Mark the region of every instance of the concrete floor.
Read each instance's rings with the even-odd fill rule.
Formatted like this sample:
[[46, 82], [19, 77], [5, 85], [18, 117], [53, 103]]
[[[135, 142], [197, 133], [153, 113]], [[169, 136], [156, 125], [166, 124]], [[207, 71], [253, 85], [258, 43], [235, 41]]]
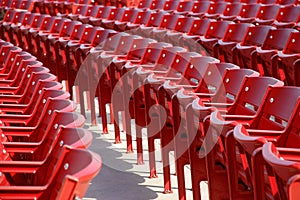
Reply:
[[[89, 149], [101, 155], [103, 163], [102, 170], [93, 180], [86, 194], [85, 200], [148, 200], [152, 199], [165, 200], [178, 200], [177, 177], [175, 176], [174, 161], [171, 161], [171, 173], [172, 171], [171, 179], [173, 194], [163, 194], [163, 181], [162, 166], [159, 149], [160, 149], [159, 141], [156, 142], [156, 158], [157, 162], [156, 162], [158, 178], [149, 178], [149, 167], [147, 151], [147, 141], [145, 137], [143, 141], [144, 153], [144, 158], [145, 164], [141, 165], [137, 165], [137, 156], [136, 152], [130, 154], [126, 153], [126, 146], [125, 133], [121, 132], [122, 144], [114, 144], [114, 132], [113, 125], [109, 125], [109, 134], [102, 134], [101, 118], [98, 118], [98, 126], [91, 126], [89, 116], [89, 112], [87, 112], [87, 122], [85, 126], [93, 133], [94, 140]], [[189, 166], [186, 166], [185, 170], [186, 178], [186, 192], [188, 200], [192, 200], [191, 182]], [[207, 192], [207, 183], [201, 182], [202, 199], [208, 199]], [[134, 150], [135, 148], [135, 141], [133, 141]], [[146, 136], [144, 132], [143, 137]]]

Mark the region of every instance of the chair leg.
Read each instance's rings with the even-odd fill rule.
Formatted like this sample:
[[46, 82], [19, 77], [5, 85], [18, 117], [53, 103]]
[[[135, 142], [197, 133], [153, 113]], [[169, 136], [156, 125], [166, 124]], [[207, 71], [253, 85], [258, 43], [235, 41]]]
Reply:
[[139, 165], [144, 164], [143, 155], [142, 137], [142, 128], [140, 126], [136, 126], [136, 135], [137, 151], [137, 164]]

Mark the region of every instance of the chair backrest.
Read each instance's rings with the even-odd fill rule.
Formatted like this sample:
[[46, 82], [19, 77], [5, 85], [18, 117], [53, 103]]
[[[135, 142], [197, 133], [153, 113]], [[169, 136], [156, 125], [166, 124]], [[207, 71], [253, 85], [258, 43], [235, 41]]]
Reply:
[[174, 30], [180, 32], [185, 33], [189, 32], [189, 31], [191, 28], [193, 24], [194, 18], [190, 17], [179, 17], [178, 19], [175, 27]]
[[213, 20], [207, 19], [194, 19], [193, 23], [191, 27], [191, 29], [190, 29], [188, 34], [191, 35], [204, 35], [209, 27], [210, 23]]
[[98, 11], [100, 6], [95, 6], [90, 5], [87, 7], [86, 14], [85, 12], [84, 16], [95, 16]]
[[[42, 198], [46, 198], [59, 199], [59, 200], [66, 199], [70, 199], [83, 198], [91, 180], [97, 175], [101, 168], [102, 162], [100, 156], [96, 154], [86, 150], [78, 149], [71, 149], [70, 147], [66, 147], [67, 153], [60, 159], [61, 161], [57, 167], [58, 172], [51, 182], [51, 185], [49, 185], [47, 192], [44, 193]], [[82, 162], [77, 163], [79, 159]]]
[[299, 6], [291, 5], [287, 5], [280, 8], [278, 13], [276, 17], [276, 20], [279, 22], [296, 22], [299, 17], [300, 12], [300, 8]]
[[121, 20], [119, 21], [126, 22], [133, 22], [136, 18], [139, 10], [135, 9], [132, 9], [130, 8], [125, 10]]
[[287, 54], [295, 54], [300, 53], [300, 32], [292, 32], [290, 35], [290, 36], [284, 49], [283, 50], [284, 53]]
[[239, 3], [235, 3], [227, 4], [225, 9], [223, 13], [224, 16], [237, 16], [239, 14], [242, 7], [242, 4], [238, 2]]
[[109, 17], [111, 10], [113, 7], [109, 6], [100, 6], [96, 15], [94, 16], [93, 14], [93, 17], [105, 19]]
[[131, 60], [141, 60], [148, 46], [148, 44], [155, 42], [157, 42], [156, 41], [149, 38], [137, 38], [133, 39], [131, 46], [128, 53], [127, 54], [126, 59]]
[[192, 11], [194, 13], [203, 13], [207, 11], [208, 11], [210, 5], [210, 1], [195, 1], [193, 6]]
[[115, 33], [117, 34], [113, 34], [110, 38], [109, 36], [105, 41], [103, 48], [104, 51], [115, 51], [118, 46], [119, 41], [122, 35], [123, 36], [128, 34], [122, 33]]
[[220, 61], [217, 59], [212, 57], [202, 56], [192, 56], [189, 60], [188, 66], [187, 66], [185, 71], [184, 72], [184, 76], [180, 82], [179, 85], [181, 84], [186, 85], [191, 85], [195, 86], [200, 84], [209, 64], [212, 63], [217, 63]]
[[35, 16], [31, 24], [30, 23], [30, 28], [37, 28], [41, 27], [44, 17], [48, 15], [35, 15]]
[[69, 21], [71, 20], [67, 20], [62, 18], [55, 18], [54, 23], [53, 21], [53, 26], [51, 28], [50, 33], [60, 33], [60, 31], [61, 31], [65, 21]]
[[78, 5], [73, 6], [72, 11], [73, 14], [80, 15], [84, 15], [86, 14], [88, 9], [88, 5], [76, 4]]
[[242, 42], [241, 41], [241, 45], [248, 46], [261, 46], [264, 42], [266, 38], [269, 31], [270, 30], [275, 28], [271, 26], [259, 25], [261, 26], [252, 26], [248, 27], [247, 33], [246, 33], [244, 38]]
[[132, 35], [124, 35], [122, 36], [121, 36], [118, 44], [114, 53], [114, 54], [119, 55], [126, 55], [129, 51], [133, 41], [136, 38], [138, 38], [138, 36]]
[[234, 22], [224, 21], [212, 21], [209, 26], [205, 34], [205, 38], [214, 38], [221, 39], [225, 36], [226, 30], [229, 24], [230, 24]]
[[39, 29], [39, 30], [44, 31], [50, 30], [51, 29], [54, 22], [55, 18], [51, 16], [45, 16], [43, 19], [43, 20]]
[[[78, 138], [83, 139], [84, 137], [83, 135], [79, 135], [79, 133], [82, 133], [82, 130], [77, 133], [76, 130], [78, 127], [82, 127], [85, 122], [85, 118], [81, 115], [76, 113], [66, 112], [56, 112], [48, 125], [43, 133], [39, 133], [43, 136], [42, 141], [37, 149], [33, 155], [27, 160], [38, 161], [42, 161], [46, 159], [53, 151], [57, 151], [59, 149], [64, 145], [69, 145], [76, 148], [82, 148], [86, 147], [90, 145], [90, 141], [76, 141], [73, 139]], [[67, 133], [72, 134], [68, 137]], [[73, 133], [69, 130], [75, 131]], [[89, 135], [86, 136], [90, 137]]]
[[73, 21], [64, 21], [64, 23], [61, 30], [60, 31], [59, 35], [61, 36], [59, 37], [70, 37], [74, 29], [75, 25], [77, 25], [81, 24], [81, 23]]
[[252, 25], [248, 23], [239, 23], [235, 24], [229, 24], [226, 31], [224, 38], [223, 37], [222, 41], [227, 42], [241, 42], [243, 39], [245, 35], [248, 28], [254, 25]]
[[148, 22], [146, 24], [147, 27], [158, 27], [160, 25], [165, 14], [164, 12], [153, 12], [152, 14], [151, 12], [150, 18]]
[[142, 10], [144, 11], [139, 11], [137, 14], [136, 18], [133, 23], [136, 24], [145, 24], [149, 21], [151, 13], [151, 11], [149, 10]]
[[180, 1], [178, 5], [176, 10], [180, 12], [189, 11], [191, 11], [193, 7], [194, 3], [195, 2], [190, 0], [188, 1]]
[[162, 9], [163, 9], [165, 2], [166, 1], [156, 0], [152, 0], [150, 7], [151, 10]]
[[239, 69], [239, 67], [233, 64], [227, 63], [209, 63], [207, 67], [206, 72], [204, 73], [202, 81], [200, 83], [195, 90], [195, 92], [204, 93], [208, 93], [215, 94], [217, 90], [217, 88], [219, 88], [222, 82], [224, 74], [225, 74], [226, 70], [237, 69]]
[[116, 34], [116, 32], [112, 30], [109, 30], [100, 28], [96, 28], [92, 44], [92, 46], [97, 47], [95, 46], [101, 45], [99, 46], [103, 45], [104, 42], [110, 37], [114, 34]]
[[139, 0], [138, 8], [150, 8], [152, 1], [153, 0], [141, 0], [140, 2]]
[[276, 5], [271, 4], [267, 5], [262, 5], [259, 10], [257, 15], [256, 18], [264, 20], [275, 19], [279, 10], [279, 5]]
[[227, 69], [224, 75], [222, 83], [218, 88], [216, 92], [216, 93], [215, 97], [214, 95], [211, 101], [213, 102], [224, 103], [234, 103], [236, 100], [237, 96], [244, 81], [245, 77], [258, 77], [259, 73], [253, 70], [249, 69], [233, 69], [229, 70]]
[[239, 16], [243, 18], [247, 18], [256, 17], [259, 10], [260, 6], [259, 4], [254, 3], [252, 4], [245, 4], [243, 5], [239, 14]]
[[255, 115], [258, 110], [258, 109], [262, 104], [264, 100], [264, 98], [269, 87], [269, 86], [276, 87], [280, 87], [284, 85], [285, 84], [281, 81], [272, 77], [265, 77], [267, 76], [259, 77], [250, 77], [246, 76], [244, 80], [243, 84], [239, 91], [235, 101], [228, 111], [228, 114], [233, 114], [240, 115], [238, 114], [247, 115]]
[[177, 20], [178, 20], [179, 16], [175, 14], [165, 14], [163, 17], [163, 18], [159, 26], [161, 28], [165, 28], [171, 30], [173, 30], [175, 28]]
[[109, 16], [106, 18], [109, 20], [121, 20], [122, 17], [125, 11], [125, 9], [123, 8], [111, 8]]
[[294, 110], [298, 103], [298, 99], [300, 95], [300, 88], [296, 87], [288, 86], [282, 87], [276, 87], [269, 89], [267, 94], [266, 94], [264, 102], [259, 111], [257, 116], [251, 124], [251, 128], [261, 129], [266, 130], [284, 130], [287, 124], [291, 118]]
[[[27, 123], [27, 126], [32, 127], [38, 126], [38, 130], [44, 130], [42, 128], [43, 124], [48, 124], [50, 123], [54, 112], [57, 111], [73, 112], [76, 108], [76, 107], [72, 101], [65, 99], [52, 99], [51, 97], [49, 98], [48, 98], [44, 106], [44, 109], [37, 110], [37, 113], [33, 115], [35, 117], [30, 118]], [[39, 133], [34, 132], [36, 133], [30, 136], [30, 141], [36, 141], [39, 137]]]
[[24, 9], [29, 10], [30, 6], [32, 3], [32, 1], [30, 0], [22, 0], [21, 4], [19, 5], [19, 9]]
[[159, 42], [151, 42], [153, 43], [149, 43], [145, 52], [141, 60], [141, 64], [155, 64], [159, 58], [160, 55], [164, 47], [170, 47], [171, 45], [167, 43]]
[[5, 14], [3, 20], [5, 22], [11, 22], [12, 21], [15, 14], [16, 13], [18, 13], [13, 9], [9, 9]]
[[159, 67], [164, 67], [162, 68], [168, 69], [171, 65], [175, 57], [177, 52], [184, 52], [187, 50], [181, 47], [176, 46], [174, 47], [165, 47], [163, 48], [157, 61], [157, 65], [158, 63]]
[[91, 25], [83, 24], [76, 24], [74, 27], [74, 28], [70, 36], [70, 40], [79, 40], [81, 39], [84, 32], [87, 26], [88, 27], [92, 27]]
[[97, 28], [96, 28], [92, 26], [86, 26], [80, 39], [80, 43], [83, 44], [85, 43], [90, 44], [92, 43], [96, 33]]
[[166, 76], [175, 77], [179, 77], [181, 78], [184, 74], [184, 73], [187, 68], [189, 64], [190, 59], [193, 57], [200, 57], [201, 55], [195, 52], [178, 52], [175, 56], [175, 57], [168, 72]]
[[209, 14], [222, 14], [224, 11], [227, 4], [226, 2], [211, 2], [207, 12]]
[[164, 4], [163, 10], [169, 11], [173, 11], [177, 9], [179, 2], [179, 0], [166, 0]]
[[16, 11], [11, 22], [15, 24], [21, 23], [23, 21], [25, 13], [27, 12], [24, 11], [18, 11], [17, 13]]
[[37, 14], [29, 13], [25, 13], [24, 18], [22, 22], [23, 27], [24, 26], [28, 25], [27, 26], [31, 24], [33, 20], [35, 15], [39, 15]]
[[5, 62], [9, 61], [7, 60], [11, 51], [15, 51], [19, 53], [20, 52], [23, 50], [18, 47], [16, 47], [10, 44], [8, 44], [6, 45], [1, 46], [0, 52], [1, 51], [0, 57], [0, 61], [1, 67], [3, 67], [5, 63]]
[[273, 29], [269, 30], [268, 34], [262, 46], [262, 49], [266, 50], [270, 50], [274, 49], [279, 50], [283, 50], [287, 42], [289, 37], [292, 32], [295, 32], [295, 29], [278, 29], [272, 30]]

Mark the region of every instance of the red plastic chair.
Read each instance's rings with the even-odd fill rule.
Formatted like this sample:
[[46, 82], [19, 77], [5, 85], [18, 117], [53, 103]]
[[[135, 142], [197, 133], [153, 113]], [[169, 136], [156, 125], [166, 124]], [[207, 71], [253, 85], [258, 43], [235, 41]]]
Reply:
[[[193, 195], [193, 199], [200, 199], [200, 182], [206, 180], [207, 180], [206, 169], [203, 159], [199, 158], [199, 141], [201, 134], [200, 130], [197, 132], [198, 127], [197, 123], [199, 117], [205, 117], [209, 112], [211, 105], [209, 104], [207, 109], [203, 106], [197, 106], [202, 100], [208, 100], [214, 96], [218, 96], [216, 92], [217, 87], [223, 89], [222, 83], [222, 79], [225, 80], [224, 76], [226, 71], [231, 70], [238, 69], [238, 67], [232, 64], [226, 63], [214, 63], [208, 65], [207, 69], [202, 79], [195, 90], [196, 94], [200, 96], [199, 98], [189, 91], [183, 90], [178, 91], [177, 95], [172, 98], [173, 121], [174, 125], [174, 136], [175, 148], [176, 164], [178, 176], [179, 188], [181, 197], [185, 197], [185, 190], [184, 175], [182, 172], [184, 165], [191, 164]], [[192, 111], [193, 109], [197, 110], [197, 107], [203, 112], [200, 116]], [[199, 167], [200, 165], [205, 167]]]
[[86, 16], [87, 13], [90, 6], [89, 5], [79, 4], [80, 5], [75, 5], [73, 8], [72, 13], [68, 14], [66, 17], [71, 19], [72, 20], [78, 20], [79, 16]]
[[151, 35], [151, 31], [152, 31], [154, 27], [159, 27], [162, 22], [162, 20], [164, 16], [166, 13], [164, 12], [155, 12], [151, 13], [149, 20], [145, 25], [141, 25], [135, 32], [139, 33], [139, 35], [140, 35], [147, 38], [148, 36], [148, 39]]
[[[32, 142], [18, 142], [2, 141], [3, 147], [6, 151], [7, 156], [6, 160], [19, 161], [32, 161], [45, 162], [49, 155], [51, 155], [52, 151], [56, 151], [64, 145], [69, 145], [73, 147], [80, 148], [86, 148], [90, 145], [92, 141], [92, 137], [90, 132], [84, 129], [80, 129], [77, 127], [82, 127], [85, 121], [84, 117], [78, 114], [69, 112], [58, 112], [55, 113], [51, 122], [48, 126], [46, 126], [42, 137], [40, 141]], [[87, 134], [85, 135], [81, 133]], [[14, 162], [11, 163], [14, 164]]]
[[[59, 111], [66, 112], [73, 112], [76, 108], [73, 102], [69, 100], [63, 99], [52, 99], [50, 96], [46, 101], [45, 105], [43, 109], [36, 109], [34, 114], [32, 118], [27, 119], [23, 121], [23, 126], [14, 126], [13, 124], [9, 126], [3, 126], [2, 133], [6, 136], [7, 140], [11, 142], [39, 142], [44, 136], [44, 128], [48, 126], [55, 112]], [[51, 95], [51, 89], [47, 93]], [[17, 115], [14, 116], [17, 118]]]
[[[20, 30], [19, 31], [20, 37], [22, 41], [23, 47], [22, 45], [23, 50], [28, 51], [26, 52], [31, 52], [31, 51], [34, 47], [32, 43], [31, 37], [29, 36], [31, 31], [35, 31], [39, 29], [41, 27], [43, 20], [46, 16], [44, 15], [35, 15], [33, 19], [31, 24], [26, 26], [21, 26]], [[48, 16], [46, 17], [50, 17], [52, 16]]]
[[233, 50], [237, 44], [238, 43], [242, 41], [245, 36], [247, 31], [249, 27], [253, 26], [253, 25], [246, 23], [239, 23], [237, 24], [229, 24], [226, 31], [225, 35], [223, 39], [217, 41], [217, 42], [213, 47], [213, 56], [224, 62], [227, 62], [232, 63], [233, 61], [232, 56], [233, 58]]
[[126, 9], [124, 12], [122, 19], [118, 21], [115, 21], [114, 24], [113, 29], [117, 31], [120, 31], [121, 32], [126, 30], [128, 22], [129, 23], [135, 22], [137, 16], [139, 11], [136, 9]]
[[238, 43], [237, 44], [233, 50], [232, 55], [233, 53], [232, 62], [236, 64], [242, 68], [251, 68], [252, 66], [252, 56], [257, 47], [258, 47], [262, 46], [267, 36], [269, 31], [276, 28], [270, 26], [261, 25], [257, 26], [253, 26], [249, 27], [242, 42]]
[[280, 8], [275, 21], [272, 25], [278, 28], [291, 28], [295, 26], [299, 17], [300, 12], [300, 8], [299, 6], [291, 5], [287, 5]]
[[299, 58], [300, 60], [300, 50], [299, 46], [300, 44], [299, 39], [300, 41], [300, 36], [299, 32], [292, 32], [285, 47], [283, 50], [278, 52], [273, 59], [272, 70], [273, 68], [273, 74], [280, 76], [276, 74], [278, 74], [280, 70], [283, 70], [284, 75], [285, 79], [284, 81], [289, 85], [296, 85], [296, 83], [299, 77], [297, 76], [298, 72], [296, 72], [300, 69], [295, 68], [295, 64], [294, 64]]
[[8, 41], [14, 44], [15, 45], [16, 45], [15, 38], [14, 38], [10, 28], [12, 25], [19, 24], [23, 21], [24, 17], [26, 12], [24, 11], [18, 11], [17, 13], [16, 11], [11, 21], [6, 23], [2, 23], [1, 30], [2, 31], [4, 31], [3, 35], [4, 33], [5, 38], [1, 38], [4, 39], [6, 38], [6, 41]]
[[[235, 125], [240, 123], [246, 126], [249, 132], [253, 130], [253, 136], [259, 136], [259, 132], [265, 132], [264, 137], [270, 137], [270, 140], [274, 140], [275, 133], [277, 136], [286, 129], [286, 123], [289, 123], [293, 116], [293, 111], [298, 106], [299, 88], [285, 87], [270, 87], [267, 91], [263, 98], [263, 103], [255, 106], [251, 103], [246, 110], [251, 111], [256, 111], [256, 114], [236, 115], [222, 115], [215, 112], [210, 116], [210, 128], [208, 129], [207, 136], [211, 136], [214, 133], [221, 136], [222, 140], [220, 139], [217, 146], [214, 149], [206, 158], [209, 165], [208, 174], [211, 178], [209, 179], [210, 183], [211, 191], [216, 187], [217, 182], [228, 178], [229, 184], [230, 194], [237, 197], [247, 195], [251, 198], [253, 198], [253, 187], [251, 178], [254, 168], [249, 167], [250, 158], [255, 159], [255, 152], [253, 151], [261, 146], [264, 140], [261, 140], [262, 137], [249, 137], [240, 135], [237, 135], [236, 130], [232, 131]], [[221, 160], [223, 159], [227, 164], [226, 168], [217, 171], [216, 167], [213, 163], [216, 159]], [[247, 186], [243, 188], [238, 186], [238, 178], [240, 183]], [[235, 144], [235, 140], [241, 145], [237, 148]], [[219, 156], [213, 156], [217, 151]], [[287, 105], [291, 105], [287, 107], [282, 105]], [[223, 170], [223, 179], [221, 173]], [[222, 130], [218, 129], [222, 126]], [[257, 93], [257, 91], [252, 92]], [[255, 95], [252, 96], [256, 98]]]
[[124, 14], [125, 10], [125, 8], [112, 8], [110, 12], [110, 14], [108, 18], [101, 21], [101, 25], [103, 28], [112, 29], [114, 25], [114, 21], [119, 20], [121, 20]]
[[[158, 101], [159, 105], [164, 107], [167, 112], [167, 117], [166, 125], [160, 125], [161, 127], [159, 138], [163, 149], [162, 151], [164, 171], [165, 192], [168, 192], [168, 187], [171, 187], [170, 178], [169, 157], [168, 155], [169, 151], [175, 150], [175, 155], [177, 155], [177, 146], [172, 146], [175, 139], [173, 134], [176, 133], [178, 126], [179, 121], [176, 121], [177, 117], [177, 110], [173, 103], [173, 97], [181, 88], [185, 88], [190, 91], [192, 91], [200, 85], [203, 80], [203, 75], [204, 75], [209, 63], [215, 63], [219, 61], [214, 58], [210, 57], [199, 57], [195, 56], [190, 58], [189, 64], [184, 73], [182, 79], [173, 83], [170, 81], [165, 82], [158, 90]], [[156, 177], [155, 164], [153, 164], [154, 159], [154, 155], [152, 155], [154, 152], [154, 141], [148, 141], [150, 155], [151, 155], [150, 167], [152, 175]], [[182, 189], [181, 181], [182, 176], [181, 169], [178, 164], [176, 169], [179, 182], [180, 182], [179, 196], [181, 198], [186, 197]], [[153, 135], [153, 130], [149, 129], [149, 135]], [[176, 163], [180, 162], [177, 159]], [[160, 120], [159, 116], [158, 118], [159, 122]]]
[[55, 18], [50, 16], [45, 16], [43, 19], [41, 26], [40, 25], [39, 29], [30, 29], [28, 34], [27, 37], [27, 41], [32, 41], [31, 47], [32, 47], [29, 52], [33, 55], [37, 57], [40, 57], [42, 52], [43, 52], [43, 49], [40, 48], [41, 44], [40, 46], [39, 40], [37, 40], [37, 37], [39, 37], [39, 35], [45, 34], [49, 34], [55, 21]]
[[[78, 34], [82, 33], [82, 30], [75, 33], [75, 27], [76, 25], [78, 31], [79, 27], [83, 27], [80, 22], [74, 21], [64, 21], [64, 22], [59, 33], [53, 33], [48, 35], [45, 42], [45, 47], [48, 49], [47, 54], [51, 57], [48, 57], [47, 65], [52, 73], [58, 76], [58, 81], [66, 80], [66, 73], [63, 72], [65, 71], [59, 71], [62, 60], [59, 50], [59, 44], [67, 43], [74, 30], [74, 36], [76, 36], [78, 32]], [[62, 40], [61, 41], [61, 42], [58, 41]], [[59, 64], [59, 66], [56, 65]]]
[[102, 19], [108, 19], [111, 14], [111, 12], [114, 12], [113, 7], [109, 6], [104, 6], [99, 8], [97, 13], [89, 18], [89, 24], [90, 24], [94, 26], [100, 26], [102, 21]]
[[185, 47], [191, 51], [196, 51], [197, 47], [197, 43], [194, 42], [200, 38], [200, 36], [206, 35], [205, 34], [206, 32], [209, 27], [209, 25], [212, 20], [208, 19], [200, 19], [194, 18], [193, 24], [192, 25], [188, 33], [181, 35], [183, 36], [179, 39], [179, 43], [180, 45]]
[[163, 10], [171, 12], [176, 10], [178, 6], [179, 2], [179, 0], [166, 0], [164, 3], [164, 5]]
[[[261, 197], [268, 196], [270, 195], [275, 198], [289, 199], [294, 200], [300, 198], [299, 194], [297, 191], [299, 183], [299, 175], [300, 171], [299, 154], [300, 154], [299, 149], [295, 148], [281, 148], [275, 147], [275, 145], [271, 143], [266, 143], [262, 149], [262, 155], [266, 163], [266, 166], [269, 178], [269, 182], [265, 181], [259, 184], [257, 187], [268, 188], [261, 194], [258, 195]], [[269, 189], [270, 191], [266, 190]]]
[[224, 20], [233, 20], [237, 17], [240, 12], [242, 8], [242, 4], [238, 2], [236, 3], [227, 4], [227, 5], [223, 13], [218, 16], [219, 19]]
[[152, 0], [142, 0], [140, 1], [139, 2], [139, 3], [137, 7], [137, 8], [141, 9], [145, 9], [150, 8], [150, 6], [152, 2]]
[[31, 24], [33, 20], [35, 14], [30, 13], [26, 13], [25, 12], [24, 17], [21, 23], [16, 24], [12, 24], [10, 27], [10, 31], [13, 36], [15, 44], [16, 44], [21, 47], [22, 47], [22, 41], [18, 34], [19, 30], [20, 30], [21, 26], [26, 26], [27, 24], [27, 26]]
[[195, 17], [207, 12], [209, 8], [210, 4], [210, 1], [195, 1], [192, 9], [191, 12], [190, 12], [186, 15]]
[[77, 20], [83, 22], [81, 23], [85, 23], [85, 24], [89, 22], [89, 20], [91, 17], [95, 17], [99, 11], [100, 8], [104, 6], [97, 5], [96, 7], [95, 5], [93, 6], [89, 5], [91, 6], [88, 6], [87, 10], [85, 14], [86, 15], [79, 15], [77, 19]]
[[176, 14], [184, 15], [188, 13], [193, 9], [194, 1], [193, 1], [187, 0], [189, 1], [179, 1], [177, 8], [174, 12]]
[[269, 30], [268, 34], [262, 46], [261, 47], [257, 47], [255, 52], [252, 53], [252, 66], [251, 68], [258, 71], [263, 75], [272, 76], [276, 78], [281, 79], [278, 75], [278, 74], [277, 70], [274, 75], [272, 64], [272, 57], [276, 55], [278, 51], [283, 50], [283, 49], [286, 45], [291, 33], [296, 31], [293, 29], [278, 29], [274, 30]]
[[[120, 143], [120, 132], [118, 124], [119, 121], [118, 112], [123, 111], [128, 108], [125, 108], [124, 102], [120, 101], [120, 99], [125, 100], [129, 99], [128, 95], [130, 90], [129, 87], [129, 80], [127, 81], [122, 79], [122, 85], [116, 84], [120, 81], [115, 77], [120, 77], [124, 74], [127, 73], [127, 69], [123, 69], [123, 68], [120, 62], [124, 61], [126, 62], [137, 63], [141, 62], [143, 56], [149, 43], [155, 42], [153, 40], [146, 38], [139, 38], [131, 37], [132, 42], [126, 39], [128, 44], [130, 44], [128, 51], [125, 55], [120, 54], [121, 51], [117, 50], [113, 55], [114, 57], [112, 61], [111, 65], [105, 61], [103, 62], [104, 66], [108, 66], [108, 71], [111, 82], [111, 88], [112, 94], [118, 94], [112, 98], [112, 96], [108, 97], [111, 99], [113, 116], [114, 118], [114, 125], [115, 129], [116, 143]], [[131, 136], [127, 133], [127, 138], [128, 146], [131, 145]], [[125, 48], [121, 37], [121, 44], [123, 52], [126, 48]], [[129, 120], [131, 120], [127, 118], [122, 121]], [[116, 68], [115, 62], [118, 66]], [[101, 58], [108, 59], [103, 57]], [[100, 89], [101, 91], [101, 86]]]
[[167, 41], [169, 43], [174, 44], [172, 45], [176, 46], [180, 45], [179, 39], [184, 33], [188, 33], [189, 32], [191, 28], [194, 23], [194, 18], [190, 17], [180, 17], [177, 19], [177, 23], [173, 30], [167, 32], [165, 36], [167, 38], [163, 40]]
[[50, 57], [51, 59], [54, 55], [54, 50], [50, 48], [50, 41], [53, 40], [59, 36], [62, 31], [64, 26], [68, 26], [67, 25], [72, 22], [68, 19], [58, 18], [56, 18], [53, 23], [53, 25], [51, 29], [48, 33], [39, 32], [37, 37], [36, 38], [36, 43], [41, 45], [38, 46], [38, 48], [42, 49], [42, 51], [43, 53], [38, 54], [38, 58], [49, 67], [52, 73], [56, 72], [54, 68], [53, 70], [51, 67], [53, 64], [51, 66], [51, 61], [52, 63], [54, 62], [53, 59], [49, 60]]
[[[46, 164], [40, 167], [33, 164], [28, 163], [24, 162], [24, 164], [31, 166], [31, 170], [27, 170], [25, 174], [32, 174], [36, 172], [36, 176], [38, 179], [42, 177], [46, 174], [48, 174], [47, 178], [47, 182], [39, 181], [35, 184], [33, 186], [19, 185], [12, 188], [9, 186], [1, 186], [0, 189], [2, 195], [10, 199], [22, 197], [35, 198], [47, 198], [66, 199], [82, 198], [84, 195], [88, 187], [90, 182], [97, 174], [100, 170], [102, 164], [100, 156], [86, 150], [80, 149], [75, 149], [68, 146], [64, 147], [58, 160], [57, 159], [57, 164], [53, 167], [49, 167]], [[48, 160], [48, 162], [52, 162], [58, 155]], [[6, 169], [4, 173], [8, 172], [13, 169], [9, 168], [10, 169]], [[18, 172], [20, 173], [24, 172], [24, 168]], [[78, 160], [81, 160], [80, 165], [78, 165]], [[72, 189], [70, 191], [70, 185], [72, 185]]]
[[211, 18], [215, 18], [219, 16], [220, 14], [224, 13], [225, 8], [226, 8], [227, 3], [225, 2], [211, 2], [209, 7], [207, 11], [208, 12], [202, 13], [200, 13], [196, 16], [200, 17]]
[[236, 18], [235, 21], [237, 22], [252, 23], [255, 19], [259, 11], [261, 5], [259, 4], [254, 3], [250, 4], [247, 4], [243, 5], [239, 14]]
[[152, 12], [151, 10], [142, 10], [144, 11], [139, 11], [137, 14], [136, 19], [132, 22], [127, 23], [127, 25], [125, 29], [126, 30], [133, 30], [131, 29], [135, 30], [138, 29], [140, 25], [144, 25], [149, 21], [150, 17], [150, 16]]
[[256, 25], [270, 25], [274, 22], [278, 12], [280, 8], [280, 6], [278, 5], [268, 4], [270, 5], [261, 5], [261, 6], [255, 19], [253, 23]]
[[212, 21], [209, 26], [209, 27], [204, 36], [200, 36], [200, 38], [201, 39], [197, 40], [198, 46], [197, 50], [198, 52], [202, 52], [203, 55], [212, 55], [213, 53], [213, 45], [217, 43], [218, 40], [224, 38], [228, 25], [234, 22], [224, 21]]
[[150, 7], [150, 10], [159, 10], [163, 9], [165, 2], [166, 1], [156, 0], [152, 0]]
[[150, 34], [150, 37], [157, 40], [158, 41], [162, 41], [167, 42], [163, 40], [165, 36], [169, 29], [170, 30], [174, 30], [174, 29], [176, 26], [177, 22], [179, 18], [179, 16], [175, 14], [165, 14], [162, 19], [161, 23], [160, 23], [159, 27], [153, 28]]

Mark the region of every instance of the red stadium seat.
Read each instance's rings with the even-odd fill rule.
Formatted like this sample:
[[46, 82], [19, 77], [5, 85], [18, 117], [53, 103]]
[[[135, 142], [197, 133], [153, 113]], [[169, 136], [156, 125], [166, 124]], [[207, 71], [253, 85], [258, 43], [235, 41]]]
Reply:
[[235, 48], [233, 50], [233, 63], [237, 64], [238, 65], [242, 68], [251, 68], [252, 58], [253, 53], [256, 49], [258, 47], [262, 46], [266, 38], [268, 33], [270, 29], [275, 29], [274, 27], [270, 26], [258, 25], [260, 26], [253, 26], [249, 27], [242, 42], [237, 44]]

